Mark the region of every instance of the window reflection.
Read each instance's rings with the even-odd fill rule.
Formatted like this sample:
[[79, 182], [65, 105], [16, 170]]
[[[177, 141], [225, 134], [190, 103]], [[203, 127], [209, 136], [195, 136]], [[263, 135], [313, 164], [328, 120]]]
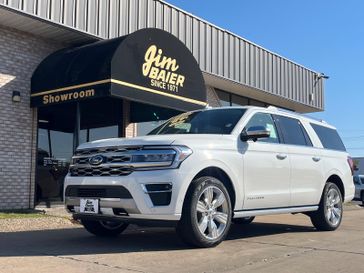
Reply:
[[157, 121], [147, 122], [143, 122], [137, 123], [137, 136], [144, 136], [146, 135], [151, 131], [161, 125], [166, 121], [164, 120], [162, 121]]
[[81, 130], [79, 136], [79, 140], [80, 144], [87, 142], [92, 141], [109, 138], [115, 138], [119, 136], [119, 128], [118, 124], [113, 126], [109, 126], [96, 128], [90, 128]]

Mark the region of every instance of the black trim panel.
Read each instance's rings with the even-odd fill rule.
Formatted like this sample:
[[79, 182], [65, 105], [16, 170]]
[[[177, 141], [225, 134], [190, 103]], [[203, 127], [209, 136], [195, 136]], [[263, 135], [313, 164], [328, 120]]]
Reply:
[[69, 186], [66, 188], [65, 195], [67, 197], [96, 198], [115, 198], [128, 199], [132, 199], [132, 197], [130, 193], [125, 187], [121, 186], [107, 186], [89, 185], [85, 185], [83, 186]]

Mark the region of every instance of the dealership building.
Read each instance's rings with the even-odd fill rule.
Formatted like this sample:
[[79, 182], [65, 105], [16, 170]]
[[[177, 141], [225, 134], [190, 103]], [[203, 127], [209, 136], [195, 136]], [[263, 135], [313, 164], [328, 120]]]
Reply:
[[311, 70], [163, 1], [154, 0], [0, 0], [0, 140], [0, 209], [21, 209], [32, 208], [40, 202], [60, 202], [62, 198], [62, 187], [72, 154], [77, 146], [83, 142], [112, 137], [130, 137], [145, 134], [151, 129], [170, 117], [182, 112], [208, 107], [244, 105], [266, 106], [271, 105], [302, 113], [316, 112], [324, 109], [323, 74]]

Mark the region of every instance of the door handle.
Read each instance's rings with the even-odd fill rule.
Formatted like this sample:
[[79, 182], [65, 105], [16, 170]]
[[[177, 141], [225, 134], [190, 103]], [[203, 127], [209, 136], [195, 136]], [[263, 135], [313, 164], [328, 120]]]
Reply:
[[277, 154], [276, 157], [277, 159], [282, 160], [286, 159], [287, 157], [287, 155], [285, 154]]
[[321, 158], [317, 156], [315, 156], [313, 157], [312, 158], [314, 162], [318, 162], [322, 159]]

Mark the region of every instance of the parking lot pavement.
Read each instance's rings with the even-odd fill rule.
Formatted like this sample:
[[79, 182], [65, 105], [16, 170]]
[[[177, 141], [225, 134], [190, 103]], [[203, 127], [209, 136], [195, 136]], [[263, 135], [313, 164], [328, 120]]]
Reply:
[[342, 225], [340, 229], [334, 232], [317, 232], [312, 226], [308, 218], [303, 215], [284, 215], [257, 217], [254, 223], [247, 226], [233, 225], [227, 240], [217, 247], [210, 249], [190, 249], [181, 242], [172, 228], [132, 228], [117, 238], [95, 238], [79, 227], [63, 229], [14, 232], [0, 232], [0, 273], [25, 272], [29, 273], [58, 272], [192, 272], [266, 272], [272, 273], [295, 272], [364, 272], [364, 208], [354, 205], [346, 208]]

